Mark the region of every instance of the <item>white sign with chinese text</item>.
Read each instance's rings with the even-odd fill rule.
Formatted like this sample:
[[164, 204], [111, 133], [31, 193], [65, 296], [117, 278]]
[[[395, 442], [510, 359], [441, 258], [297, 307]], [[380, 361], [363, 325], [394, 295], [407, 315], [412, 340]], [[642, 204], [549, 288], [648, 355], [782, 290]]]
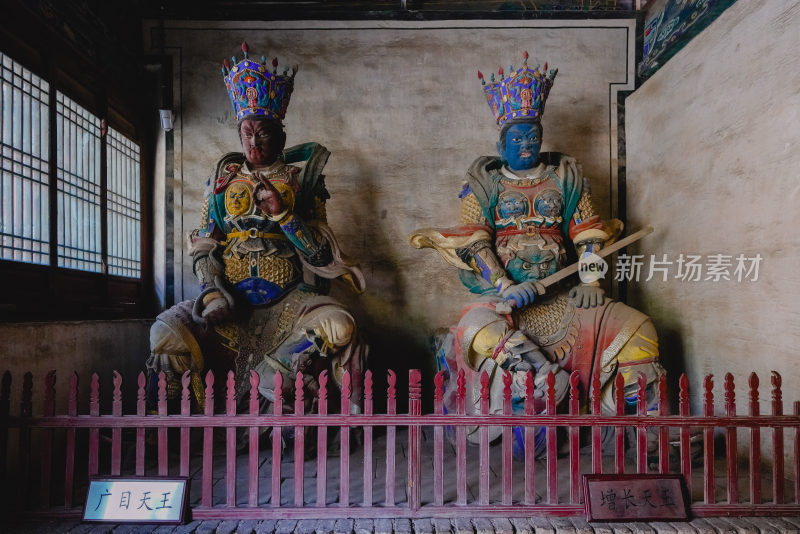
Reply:
[[90, 481], [83, 517], [83, 521], [162, 523], [181, 523], [187, 500], [187, 478], [98, 478]]

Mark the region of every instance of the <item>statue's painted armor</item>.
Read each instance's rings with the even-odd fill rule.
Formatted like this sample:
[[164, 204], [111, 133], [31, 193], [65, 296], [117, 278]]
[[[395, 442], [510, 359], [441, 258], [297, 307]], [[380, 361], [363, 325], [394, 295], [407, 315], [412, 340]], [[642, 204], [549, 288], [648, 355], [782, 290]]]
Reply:
[[310, 173], [305, 173], [298, 167], [278, 161], [268, 169], [261, 171], [262, 176], [268, 179], [279, 193], [285, 206], [293, 215], [290, 221], [273, 220], [265, 215], [257, 208], [255, 195], [261, 186], [260, 181], [249, 170], [238, 154], [226, 156], [220, 163], [223, 171], [204, 201], [200, 236], [211, 237], [220, 233], [224, 235], [222, 256], [227, 282], [244, 294], [253, 305], [258, 306], [280, 298], [302, 280], [302, 266], [300, 256], [311, 264], [325, 265], [331, 261], [330, 249], [327, 243], [312, 234], [302, 222], [307, 221], [325, 222], [324, 203], [328, 196], [322, 179]]
[[[226, 281], [243, 292], [254, 305], [261, 305], [280, 297], [289, 289], [297, 284], [301, 275], [299, 261], [291, 243], [282, 233], [277, 221], [272, 221], [257, 210], [253, 195], [259, 182], [237, 164], [229, 164], [228, 169], [232, 175], [225, 177], [226, 183], [219, 185], [213, 196], [209, 196], [206, 200], [210, 205], [208, 223], [205, 232], [210, 236], [214, 228], [220, 228], [225, 235], [223, 257]], [[286, 200], [298, 190], [296, 176], [298, 168], [277, 163], [278, 168], [270, 173], [269, 179]]]
[[[601, 229], [603, 225], [593, 209], [588, 184], [581, 176], [574, 159], [556, 153], [542, 154], [543, 163], [519, 177], [502, 167], [498, 157], [479, 157], [470, 168], [462, 191], [461, 226], [466, 229], [482, 225], [492, 238], [492, 247], [505, 269], [516, 282], [538, 280], [556, 272], [566, 264], [568, 248], [564, 239], [578, 240], [590, 230]], [[461, 278], [472, 291], [479, 290], [482, 281], [472, 280], [476, 287], [467, 279]]]
[[[437, 366], [449, 372], [450, 382], [446, 390], [445, 402], [449, 409], [455, 409], [456, 376], [459, 369], [465, 369], [469, 396], [468, 411], [478, 413], [480, 387], [479, 374], [486, 370], [490, 376], [490, 410], [501, 411], [503, 383], [497, 376], [506, 351], [523, 355], [539, 353], [566, 372], [579, 371], [581, 388], [586, 395], [590, 390], [591, 375], [600, 372], [603, 411], [613, 413], [613, 378], [620, 372], [625, 380], [625, 394], [629, 402], [635, 402], [638, 375], [643, 372], [650, 385], [664, 372], [658, 362], [658, 346], [655, 328], [647, 316], [624, 304], [605, 298], [596, 307], [584, 308], [575, 305], [564, 289], [555, 288], [537, 297], [533, 303], [508, 313], [498, 313], [495, 308], [501, 301], [494, 277], [482, 272], [481, 267], [491, 267], [492, 256], [503, 266], [498, 273], [509, 275], [516, 283], [540, 280], [558, 271], [594, 241], [607, 239], [606, 227], [593, 210], [588, 184], [573, 158], [555, 153], [541, 154], [543, 163], [519, 177], [505, 169], [496, 157], [479, 157], [469, 169], [461, 194], [460, 226], [444, 230], [421, 229], [411, 238], [414, 245], [435, 248], [450, 263], [457, 266], [464, 286], [483, 296], [463, 310], [461, 320], [439, 344]], [[525, 394], [524, 373], [513, 373], [512, 392], [515, 410], [521, 410]], [[545, 410], [542, 386], [536, 393], [535, 405], [538, 411]], [[542, 451], [543, 443], [537, 438], [537, 453]], [[541, 384], [544, 377], [539, 373], [536, 381]], [[647, 394], [652, 405], [651, 386]]]

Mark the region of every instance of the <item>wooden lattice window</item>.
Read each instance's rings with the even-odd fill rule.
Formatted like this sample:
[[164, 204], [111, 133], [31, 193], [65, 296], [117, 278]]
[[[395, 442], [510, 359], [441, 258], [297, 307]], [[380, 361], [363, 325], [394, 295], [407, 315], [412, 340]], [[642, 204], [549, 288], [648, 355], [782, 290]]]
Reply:
[[126, 103], [126, 114], [111, 106], [106, 92], [92, 92], [93, 84], [82, 85], [80, 79], [41, 62], [28, 65], [4, 51], [0, 53], [0, 259], [0, 275], [10, 285], [0, 296], [0, 320], [107, 317], [145, 314], [147, 284], [144, 278], [143, 243], [142, 146], [136, 136], [141, 129]]
[[48, 198], [49, 194], [49, 97], [50, 87], [49, 83], [0, 52], [0, 78], [2, 82], [2, 92], [0, 96], [0, 129], [2, 140], [0, 195], [0, 259], [39, 264], [48, 264], [50, 251]]
[[59, 91], [56, 101], [57, 137], [57, 192], [58, 266], [93, 272], [102, 272], [102, 254], [100, 221], [101, 201], [101, 142], [100, 119], [82, 107]]
[[107, 197], [108, 241], [108, 266], [109, 274], [128, 277], [139, 277], [141, 272], [141, 202], [140, 179], [140, 150], [138, 145], [112, 128], [109, 128], [107, 139], [108, 144], [107, 171], [108, 180], [106, 193]]

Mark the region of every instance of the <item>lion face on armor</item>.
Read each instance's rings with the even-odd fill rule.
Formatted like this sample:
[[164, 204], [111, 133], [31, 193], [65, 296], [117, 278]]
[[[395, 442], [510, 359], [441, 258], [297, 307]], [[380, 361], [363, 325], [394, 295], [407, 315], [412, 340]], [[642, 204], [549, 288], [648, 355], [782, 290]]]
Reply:
[[228, 213], [233, 216], [239, 216], [247, 213], [250, 209], [252, 201], [250, 189], [242, 182], [234, 182], [225, 190], [225, 206]]
[[527, 281], [537, 281], [557, 272], [559, 265], [557, 251], [546, 249], [542, 249], [535, 245], [530, 245], [516, 253], [512, 259], [507, 264], [506, 268], [514, 280], [519, 283]]

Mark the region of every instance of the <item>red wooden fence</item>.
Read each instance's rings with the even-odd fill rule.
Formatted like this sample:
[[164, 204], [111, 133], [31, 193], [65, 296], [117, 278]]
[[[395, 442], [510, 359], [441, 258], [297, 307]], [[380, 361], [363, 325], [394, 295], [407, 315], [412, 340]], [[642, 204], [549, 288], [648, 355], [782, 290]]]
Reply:
[[[94, 475], [176, 475], [197, 477], [201, 494], [191, 510], [194, 519], [222, 518], [427, 517], [481, 516], [504, 517], [539, 515], [567, 516], [583, 514], [581, 474], [605, 472], [670, 473], [670, 456], [689, 486], [692, 515], [800, 515], [800, 402], [794, 402], [794, 415], [784, 415], [780, 374], [771, 374], [772, 414], [759, 414], [758, 376], [750, 375], [748, 415], [737, 415], [732, 375], [724, 379], [724, 415], [715, 415], [712, 376], [703, 380], [703, 415], [690, 415], [688, 379], [680, 377], [679, 415], [668, 415], [665, 378], [659, 384], [659, 414], [646, 414], [644, 377], [640, 378], [637, 414], [625, 415], [621, 375], [616, 378], [616, 415], [601, 414], [599, 396], [588, 399], [589, 413], [582, 413], [578, 375], [573, 373], [567, 414], [556, 414], [554, 376], [547, 376], [547, 414], [533, 413], [533, 376], [528, 374], [524, 414], [512, 414], [511, 377], [505, 374], [503, 414], [489, 415], [488, 375], [481, 376], [480, 415], [467, 415], [464, 375], [458, 376], [457, 413], [445, 413], [443, 402], [444, 377], [441, 372], [434, 378], [433, 413], [422, 414], [421, 372], [409, 371], [408, 413], [396, 413], [396, 373], [388, 371], [385, 414], [373, 414], [373, 378], [369, 370], [364, 377], [363, 414], [350, 414], [351, 377], [344, 373], [339, 413], [329, 413], [327, 373], [320, 375], [316, 414], [304, 414], [302, 375], [295, 377], [294, 414], [284, 414], [283, 376], [276, 374], [272, 413], [259, 413], [258, 374], [251, 372], [248, 413], [237, 413], [234, 375], [229, 374], [223, 388], [215, 389], [215, 378], [210, 372], [205, 379], [205, 413], [192, 415], [188, 373], [183, 375], [179, 414], [167, 413], [166, 380], [160, 376], [157, 414], [146, 414], [144, 373], [138, 376], [136, 414], [122, 414], [123, 378], [114, 371], [110, 414], [100, 414], [100, 378], [91, 376], [88, 414], [78, 414], [78, 377], [71, 375], [66, 413], [55, 415], [55, 371], [45, 376], [42, 415], [32, 414], [33, 379], [30, 373], [24, 375], [19, 415], [10, 415], [11, 374], [3, 374], [0, 396], [0, 478], [16, 477], [9, 511], [33, 518], [79, 518], [82, 502], [74, 490]], [[337, 502], [328, 502], [328, 431], [317, 431], [316, 462], [303, 461], [307, 427], [340, 429]], [[761, 429], [772, 436], [771, 491], [764, 491], [761, 470]], [[702, 440], [703, 487], [692, 488], [693, 459], [691, 453], [693, 428]], [[215, 429], [225, 429], [223, 483], [214, 484]], [[785, 493], [784, 433], [789, 431], [794, 438], [791, 500]], [[395, 492], [398, 473], [398, 426], [406, 432], [401, 443], [407, 465], [404, 496]], [[534, 457], [535, 428], [546, 427], [545, 473]], [[191, 468], [192, 428], [202, 433], [200, 466], [193, 474]], [[525, 433], [524, 462], [511, 457], [514, 427]], [[262, 461], [259, 430], [272, 427], [271, 462]], [[737, 438], [746, 436], [750, 443], [746, 474], [739, 470]], [[133, 437], [130, 472], [123, 472], [123, 432]], [[724, 496], [715, 494], [715, 460], [725, 464]], [[304, 490], [304, 464], [315, 466], [315, 496]], [[293, 492], [289, 495], [281, 468], [282, 461], [293, 458]], [[602, 427], [614, 428], [613, 451], [603, 451]], [[657, 434], [658, 450], [647, 455], [648, 427]], [[385, 446], [376, 452], [374, 428], [385, 428]], [[214, 413], [214, 393], [225, 395], [225, 413]], [[467, 444], [467, 430], [478, 427], [478, 449]], [[500, 444], [489, 444], [490, 427], [501, 427]], [[18, 457], [8, 459], [9, 439], [18, 439]], [[260, 475], [270, 482], [269, 498], [261, 498]], [[714, 431], [724, 444], [724, 458], [717, 458]], [[468, 495], [468, 479], [477, 475], [477, 495]], [[359, 479], [361, 495], [350, 494], [352, 478]], [[582, 459], [581, 428], [590, 439]], [[237, 458], [246, 458], [246, 472], [237, 473]], [[237, 488], [246, 487], [247, 500], [237, 500]], [[570, 490], [560, 494], [558, 484], [566, 478]], [[604, 465], [603, 455], [611, 452], [614, 466]], [[670, 429], [675, 429], [677, 447], [670, 447]], [[626, 430], [635, 436], [626, 452]], [[453, 492], [444, 484], [447, 477], [456, 483]], [[494, 471], [491, 461], [499, 456], [500, 470]], [[599, 377], [594, 376], [592, 391], [599, 391]], [[294, 436], [285, 451], [282, 444], [287, 436]], [[373, 491], [377, 480], [386, 491]], [[179, 435], [179, 443], [169, 443], [170, 436]], [[237, 451], [237, 443], [246, 445], [246, 452]], [[361, 444], [350, 441], [355, 431]], [[444, 471], [449, 462], [456, 473]], [[515, 499], [514, 484], [522, 490]], [[567, 447], [566, 458], [557, 453]], [[224, 503], [216, 494], [224, 490]]]

